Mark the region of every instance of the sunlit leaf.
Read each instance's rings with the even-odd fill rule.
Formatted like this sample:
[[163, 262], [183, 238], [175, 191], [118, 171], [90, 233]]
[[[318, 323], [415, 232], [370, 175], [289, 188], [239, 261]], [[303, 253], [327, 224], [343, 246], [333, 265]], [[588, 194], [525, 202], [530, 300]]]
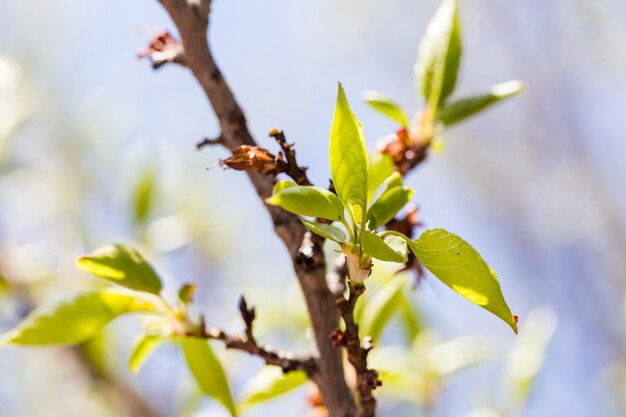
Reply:
[[376, 234], [367, 230], [364, 230], [361, 238], [361, 245], [366, 254], [382, 261], [404, 263], [407, 259], [407, 254], [406, 243], [401, 239], [397, 237], [390, 238], [386, 241]]
[[384, 182], [388, 178], [394, 173], [394, 166], [392, 158], [388, 155], [380, 152], [376, 152], [371, 155], [368, 173], [368, 201], [371, 201], [377, 190]]
[[367, 205], [367, 194], [368, 158], [362, 126], [350, 109], [343, 87], [340, 83], [330, 138], [330, 164], [333, 183], [339, 197], [346, 205], [358, 205], [364, 210]]
[[462, 49], [461, 32], [458, 14], [458, 0], [443, 0], [436, 13], [429, 23], [427, 30], [420, 44], [419, 55], [415, 65], [415, 72], [421, 86], [421, 93], [434, 112], [454, 90], [460, 63]]
[[397, 122], [405, 129], [408, 125], [408, 118], [403, 109], [389, 96], [383, 93], [375, 91], [365, 91], [362, 98], [373, 108], [384, 115]]
[[146, 360], [155, 349], [164, 339], [160, 336], [148, 334], [142, 334], [136, 338], [130, 353], [128, 367], [133, 374], [138, 372]]
[[301, 386], [308, 381], [307, 375], [301, 371], [291, 371], [285, 374], [279, 367], [265, 367], [251, 379], [243, 389], [242, 399], [237, 408], [242, 409], [268, 401], [280, 396]]
[[106, 246], [96, 250], [90, 254], [80, 257], [76, 263], [76, 267], [130, 289], [149, 292], [155, 294], [159, 294], [162, 286], [161, 281], [151, 266], [137, 250], [129, 246], [120, 244]]
[[383, 193], [372, 205], [369, 209], [367, 215], [367, 225], [371, 230], [375, 230], [392, 220], [397, 213], [409, 202], [413, 195], [413, 190], [400, 186], [392, 186], [386, 189]]
[[341, 229], [337, 227], [330, 224], [321, 223], [319, 222], [309, 221], [305, 219], [301, 219], [305, 226], [314, 233], [327, 239], [340, 243], [345, 242], [347, 238], [345, 232]]
[[236, 412], [227, 378], [221, 363], [215, 355], [207, 340], [199, 338], [187, 337], [183, 338], [179, 338], [188, 366], [198, 385], [202, 392], [224, 405], [231, 415], [235, 416]]
[[322, 218], [335, 221], [343, 218], [343, 207], [338, 197], [334, 194], [324, 189], [312, 186], [291, 186], [283, 189], [266, 200], [267, 204], [278, 206], [289, 212], [302, 216], [306, 216], [318, 218]]
[[277, 194], [278, 193], [284, 189], [297, 186], [295, 182], [287, 180], [282, 180], [284, 181], [278, 181], [274, 186], [273, 190], [273, 194]]
[[396, 277], [379, 290], [376, 293], [367, 303], [364, 307], [361, 316], [359, 324], [359, 330], [362, 336], [370, 336], [374, 341], [378, 339], [384, 328], [398, 308], [401, 302], [402, 293], [402, 289], [406, 283], [406, 278], [402, 277]]
[[518, 81], [511, 81], [506, 83], [496, 85], [492, 87], [489, 93], [468, 97], [452, 101], [439, 110], [437, 114], [438, 119], [447, 126], [450, 126], [460, 122], [504, 100], [515, 96], [523, 92], [523, 84]]
[[503, 295], [496, 275], [474, 248], [461, 238], [443, 229], [433, 229], [424, 232], [416, 241], [408, 241], [409, 246], [421, 263], [436, 277], [456, 292], [477, 305], [491, 312], [503, 320], [517, 333], [516, 317], [512, 315]]
[[128, 293], [117, 292], [109, 290], [82, 293], [56, 303], [38, 308], [30, 314], [14, 329], [0, 338], [0, 344], [33, 345], [59, 345], [76, 344], [86, 341], [94, 336], [110, 321], [123, 314], [134, 312], [152, 312], [156, 309], [153, 304], [147, 300]]

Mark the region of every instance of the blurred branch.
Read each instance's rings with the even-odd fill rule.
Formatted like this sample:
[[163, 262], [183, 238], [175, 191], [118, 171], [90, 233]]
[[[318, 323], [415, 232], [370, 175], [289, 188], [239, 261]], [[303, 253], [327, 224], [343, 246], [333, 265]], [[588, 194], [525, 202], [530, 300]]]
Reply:
[[227, 348], [243, 351], [262, 358], [266, 364], [280, 367], [284, 373], [296, 370], [304, 371], [313, 380], [317, 372], [317, 363], [314, 357], [299, 358], [295, 357], [292, 353], [288, 352], [272, 350], [271, 348], [260, 345], [257, 341], [253, 333], [253, 323], [256, 316], [255, 308], [248, 308], [245, 298], [241, 296], [239, 306], [240, 313], [245, 324], [245, 337], [243, 337], [228, 334], [223, 330], [203, 325], [203, 336], [212, 339], [221, 340]]
[[346, 327], [345, 332], [337, 331], [334, 335], [335, 344], [344, 346], [347, 352], [349, 361], [353, 366], [356, 372], [357, 384], [356, 388], [359, 395], [359, 402], [358, 417], [374, 417], [376, 412], [376, 400], [372, 393], [377, 387], [382, 385], [377, 371], [368, 368], [367, 361], [368, 354], [373, 347], [371, 340], [368, 336], [361, 344], [358, 325], [355, 321], [354, 316], [354, 309], [359, 298], [365, 290], [365, 286], [361, 284], [355, 284], [348, 280], [349, 293], [347, 298], [341, 295], [337, 298], [336, 304]]
[[[330, 336], [338, 324], [338, 314], [335, 308], [334, 297], [326, 284], [325, 278], [326, 266], [322, 247], [323, 239], [311, 235], [297, 217], [277, 207], [266, 205], [277, 234], [284, 242], [288, 249], [308, 306], [319, 357], [317, 361], [318, 372], [314, 380], [319, 386], [330, 417], [350, 417], [355, 415], [355, 404], [345, 380], [341, 354], [341, 350], [334, 347], [331, 342]], [[159, 0], [174, 22], [181, 38], [180, 46], [184, 57], [180, 62], [192, 72], [204, 91], [218, 119], [224, 146], [232, 151], [243, 145], [257, 146], [248, 128], [243, 111], [223, 77], [213, 58], [207, 39], [207, 34], [211, 2], [207, 0]], [[272, 194], [274, 177], [251, 171], [246, 171], [260, 198], [265, 199]]]

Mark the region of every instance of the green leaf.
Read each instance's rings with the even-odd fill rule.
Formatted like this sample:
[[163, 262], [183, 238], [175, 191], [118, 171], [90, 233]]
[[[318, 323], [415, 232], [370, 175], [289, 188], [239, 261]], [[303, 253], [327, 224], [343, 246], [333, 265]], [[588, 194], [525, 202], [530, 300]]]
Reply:
[[398, 308], [401, 302], [402, 290], [406, 282], [406, 278], [400, 277], [395, 277], [379, 290], [376, 293], [367, 303], [364, 308], [359, 323], [359, 329], [362, 336], [370, 336], [375, 342]]
[[146, 360], [155, 349], [164, 339], [160, 336], [148, 334], [143, 334], [136, 338], [130, 353], [128, 366], [131, 372], [134, 374], [138, 372]]
[[347, 238], [345, 232], [341, 229], [335, 226], [328, 224], [317, 222], [309, 221], [305, 219], [301, 219], [305, 226], [314, 233], [325, 238], [336, 242], [341, 243], [345, 242]]
[[152, 209], [154, 200], [155, 182], [155, 172], [150, 169], [144, 172], [140, 178], [135, 190], [133, 198], [134, 202], [134, 211], [133, 215], [135, 223], [141, 225], [145, 223]]
[[188, 366], [198, 385], [202, 392], [218, 401], [229, 411], [232, 416], [236, 415], [235, 407], [233, 402], [229, 385], [223, 368], [221, 363], [215, 355], [208, 341], [204, 339], [189, 337], [179, 338]]
[[274, 186], [273, 190], [273, 194], [277, 194], [278, 193], [284, 189], [292, 187], [296, 187], [297, 185], [295, 182], [287, 180], [282, 180], [284, 181], [278, 181]]
[[368, 172], [368, 201], [371, 201], [377, 190], [385, 181], [390, 176], [394, 173], [394, 166], [392, 158], [388, 155], [380, 152], [375, 152], [370, 159], [370, 164]]
[[263, 367], [260, 372], [253, 377], [243, 389], [243, 398], [237, 408], [244, 409], [270, 400], [282, 395], [299, 387], [308, 381], [307, 375], [301, 371], [291, 371], [286, 374], [278, 367]]
[[424, 232], [416, 241], [407, 241], [411, 249], [419, 260], [433, 275], [462, 296], [479, 306], [491, 312], [503, 320], [517, 333], [517, 323], [504, 298], [496, 275], [474, 248], [461, 238], [443, 229], [433, 229]]
[[121, 244], [115, 244], [100, 248], [88, 255], [83, 256], [78, 259], [76, 263], [76, 267], [97, 276], [134, 290], [144, 291], [159, 295], [162, 286], [161, 281], [151, 266], [137, 250], [129, 246]]
[[438, 119], [447, 126], [451, 126], [464, 120], [504, 100], [515, 96], [523, 92], [523, 84], [519, 81], [511, 81], [502, 84], [494, 85], [488, 93], [455, 100], [441, 108], [437, 115]]
[[366, 254], [382, 261], [404, 263], [407, 259], [407, 254], [406, 243], [401, 239], [396, 237], [390, 238], [386, 241], [376, 234], [367, 230], [364, 230], [361, 237], [361, 245]]
[[132, 312], [155, 312], [155, 306], [149, 301], [131, 294], [107, 290], [105, 291], [87, 292], [76, 295], [56, 303], [38, 308], [30, 314], [15, 328], [0, 338], [0, 345], [10, 344], [23, 345], [64, 345], [81, 343], [93, 337], [110, 321], [121, 315]]
[[458, 0], [443, 0], [436, 13], [429, 23], [426, 33], [420, 44], [419, 55], [414, 68], [417, 77], [421, 82], [421, 91], [423, 96], [427, 101], [432, 111], [436, 111], [439, 107], [454, 90], [460, 63], [462, 48], [460, 24], [458, 14]]
[[398, 185], [389, 187], [372, 205], [367, 212], [367, 222], [368, 226], [371, 230], [375, 230], [392, 220], [397, 213], [409, 202], [413, 195], [413, 190]]
[[283, 189], [279, 192], [266, 200], [267, 204], [278, 206], [288, 211], [297, 215], [328, 219], [333, 221], [340, 220], [343, 216], [343, 207], [338, 197], [329, 191], [313, 186], [292, 186]]
[[330, 164], [333, 183], [339, 197], [345, 204], [346, 208], [351, 205], [358, 205], [364, 211], [367, 205], [367, 196], [368, 158], [362, 126], [350, 109], [342, 86], [339, 82], [339, 89], [330, 138]]
[[403, 127], [407, 129], [408, 123], [408, 118], [403, 109], [390, 97], [383, 93], [375, 91], [367, 91], [363, 93], [363, 100], [373, 108], [384, 115], [397, 122]]

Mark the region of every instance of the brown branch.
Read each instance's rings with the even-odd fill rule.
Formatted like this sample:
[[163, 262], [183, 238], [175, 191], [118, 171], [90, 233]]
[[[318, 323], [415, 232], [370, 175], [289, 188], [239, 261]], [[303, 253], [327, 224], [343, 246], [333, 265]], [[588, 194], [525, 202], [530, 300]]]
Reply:
[[[318, 352], [317, 366], [318, 370], [314, 380], [318, 384], [330, 417], [353, 417], [355, 413], [355, 404], [345, 380], [342, 360], [341, 349], [334, 348], [329, 337], [337, 327], [338, 318], [333, 295], [326, 284], [325, 277], [326, 267], [321, 238], [312, 237], [297, 217], [277, 207], [265, 205], [271, 217], [276, 231], [285, 244], [289, 252], [308, 307]], [[216, 64], [209, 47], [206, 36], [209, 22], [210, 0], [159, 0], [171, 17], [178, 29], [184, 54], [184, 65], [189, 68], [202, 87], [217, 117], [225, 146], [232, 151], [242, 145], [256, 146], [256, 144], [250, 133], [242, 110]], [[273, 186], [273, 178], [256, 172], [246, 171], [261, 200], [271, 196]]]
[[269, 132], [269, 136], [274, 138], [281, 148], [287, 165], [285, 173], [291, 177], [298, 185], [305, 186], [312, 185], [307, 176], [306, 173], [307, 168], [299, 166], [296, 159], [296, 153], [294, 149], [294, 144], [288, 144], [283, 131], [274, 128]]
[[356, 373], [356, 389], [359, 396], [358, 400], [359, 406], [357, 417], [374, 417], [376, 413], [376, 400], [373, 394], [373, 390], [382, 385], [378, 372], [372, 369], [368, 368], [367, 359], [369, 352], [373, 347], [370, 337], [365, 338], [362, 344], [359, 335], [359, 329], [354, 317], [354, 311], [357, 301], [365, 290], [365, 286], [361, 284], [355, 284], [348, 280], [349, 293], [347, 298], [342, 295], [337, 298], [336, 304], [346, 327], [344, 333], [336, 332], [334, 335], [335, 342], [339, 345], [343, 345], [348, 355], [348, 359], [354, 368]]
[[312, 357], [297, 357], [291, 352], [278, 351], [259, 344], [256, 339], [253, 333], [253, 322], [256, 316], [254, 308], [248, 308], [245, 298], [241, 296], [239, 306], [241, 315], [245, 324], [245, 336], [243, 337], [228, 334], [223, 330], [203, 325], [203, 336], [208, 338], [222, 341], [227, 348], [243, 351], [262, 358], [266, 364], [280, 367], [284, 373], [296, 370], [304, 371], [311, 379], [315, 379], [317, 372], [317, 366], [316, 359]]

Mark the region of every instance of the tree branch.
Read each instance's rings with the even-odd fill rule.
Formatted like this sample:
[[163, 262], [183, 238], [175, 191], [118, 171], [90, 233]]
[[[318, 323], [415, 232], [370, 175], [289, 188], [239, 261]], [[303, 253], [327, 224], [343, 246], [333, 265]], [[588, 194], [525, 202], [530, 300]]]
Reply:
[[317, 368], [316, 358], [308, 357], [299, 358], [289, 352], [277, 351], [259, 344], [256, 339], [253, 333], [253, 322], [256, 316], [254, 308], [249, 308], [243, 295], [240, 299], [239, 307], [242, 318], [245, 324], [245, 337], [242, 337], [228, 334], [224, 330], [210, 327], [202, 324], [203, 337], [222, 341], [227, 348], [243, 351], [262, 358], [266, 364], [280, 367], [284, 373], [296, 370], [304, 371], [312, 380], [316, 380]]
[[[329, 337], [338, 325], [338, 318], [333, 295], [326, 284], [325, 277], [326, 267], [321, 238], [312, 237], [297, 217], [277, 207], [265, 205], [267, 210], [271, 216], [276, 232], [286, 245], [289, 252], [308, 307], [319, 356], [317, 362], [318, 371], [315, 380], [319, 387], [329, 412], [329, 417], [353, 417], [355, 413], [355, 404], [345, 380], [341, 354], [341, 350], [334, 347]], [[211, 53], [207, 40], [207, 32], [209, 20], [210, 0], [159, 0], [177, 26], [181, 39], [181, 45], [184, 55], [184, 65], [189, 68], [202, 87], [218, 119], [224, 144], [231, 151], [242, 145], [255, 146], [255, 142], [248, 129], [243, 112], [217, 66]], [[271, 195], [273, 187], [273, 177], [249, 171], [247, 173], [260, 198], [265, 199]]]
[[358, 417], [374, 417], [376, 412], [376, 400], [373, 394], [373, 390], [382, 385], [377, 371], [368, 368], [367, 359], [369, 352], [373, 347], [371, 342], [371, 338], [367, 337], [361, 344], [358, 325], [355, 321], [354, 316], [354, 311], [357, 301], [365, 290], [365, 286], [361, 284], [356, 284], [348, 281], [349, 294], [347, 298], [341, 295], [337, 298], [336, 304], [343, 320], [346, 328], [344, 332], [335, 332], [334, 339], [336, 344], [344, 346], [348, 355], [348, 359], [354, 368], [356, 373], [356, 388], [359, 395], [358, 403], [359, 401]]

